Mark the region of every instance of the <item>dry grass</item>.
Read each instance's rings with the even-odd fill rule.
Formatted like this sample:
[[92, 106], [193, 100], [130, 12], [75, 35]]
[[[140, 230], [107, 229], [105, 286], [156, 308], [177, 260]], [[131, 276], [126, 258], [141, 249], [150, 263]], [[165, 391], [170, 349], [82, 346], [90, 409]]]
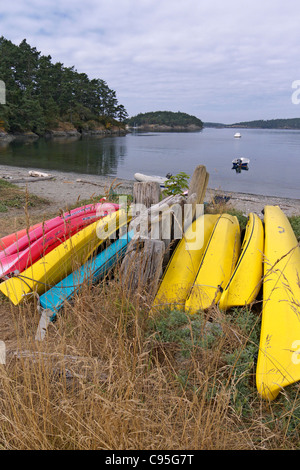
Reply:
[[[27, 188], [23, 189], [4, 180], [0, 180], [0, 229], [1, 237], [22, 229], [27, 226], [34, 224], [43, 220], [43, 213], [50, 217], [55, 216], [49, 213], [49, 208], [50, 202], [46, 199], [28, 193]], [[29, 210], [32, 209], [32, 212], [29, 218]]]
[[[91, 288], [84, 288], [71, 305], [67, 305], [55, 324], [50, 325], [46, 339], [41, 343], [35, 343], [34, 338], [39, 316], [31, 302], [15, 308], [4, 299], [0, 307], [2, 328], [1, 336], [7, 347], [7, 364], [0, 367], [0, 449], [77, 449], [84, 450], [101, 449], [126, 450], [231, 449], [271, 449], [291, 446], [286, 436], [281, 440], [286, 429], [276, 429], [276, 421], [267, 405], [260, 402], [255, 393], [250, 393], [246, 398], [251, 411], [245, 418], [235, 405], [235, 398], [240, 381], [251, 382], [251, 375], [238, 376], [238, 369], [226, 363], [224, 353], [234, 352], [247, 342], [237, 324], [231, 325], [216, 308], [210, 315], [210, 319], [222, 326], [222, 331], [212, 348], [199, 344], [189, 319], [185, 326], [189, 334], [188, 355], [180, 351], [182, 342], [175, 338], [166, 340], [162, 331], [162, 324], [171, 331], [183, 332], [184, 325], [177, 328], [167, 322], [170, 315], [162, 314], [154, 322], [149, 319], [147, 305], [138, 298], [128, 300], [117, 278]], [[264, 423], [267, 415], [274, 425]]]

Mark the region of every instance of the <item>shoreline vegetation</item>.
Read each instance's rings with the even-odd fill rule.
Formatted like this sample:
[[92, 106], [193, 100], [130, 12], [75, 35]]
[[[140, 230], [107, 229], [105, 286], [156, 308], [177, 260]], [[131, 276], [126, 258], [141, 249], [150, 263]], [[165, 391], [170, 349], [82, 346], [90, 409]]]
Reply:
[[231, 124], [227, 124], [210, 122], [204, 122], [204, 127], [209, 128], [233, 128], [256, 129], [276, 129], [285, 130], [283, 129], [290, 130], [300, 130], [300, 118], [288, 118], [286, 119], [259, 120], [257, 120], [240, 122]]
[[87, 74], [78, 72], [74, 66], [68, 67], [59, 62], [54, 63], [50, 55], [44, 57], [35, 47], [31, 47], [25, 39], [17, 46], [2, 36], [0, 40], [0, 79], [5, 86], [5, 103], [0, 103], [0, 132], [4, 140], [24, 135], [33, 138], [37, 136], [69, 134], [89, 132], [109, 133], [124, 130], [125, 126], [124, 122], [128, 115], [124, 106], [118, 102], [116, 92], [110, 88], [103, 79], [89, 79]]
[[100, 136], [121, 135], [125, 135], [127, 132], [125, 128], [117, 125], [112, 125], [108, 127], [104, 125], [99, 124], [99, 123], [92, 128], [85, 129], [84, 131], [80, 131], [69, 122], [60, 122], [56, 128], [48, 129], [44, 134], [39, 135], [31, 131], [10, 133], [5, 131], [4, 129], [0, 127], [0, 142], [3, 142], [4, 144], [9, 143], [16, 140], [29, 141], [33, 141], [40, 138], [51, 139], [69, 138], [72, 139], [76, 138], [77, 139], [87, 136]]
[[[286, 119], [263, 121], [264, 120], [244, 122], [233, 124], [224, 124], [220, 123], [204, 122], [200, 125], [193, 121], [193, 116], [186, 115], [191, 118], [190, 122], [182, 124], [171, 123], [166, 120], [165, 123], [161, 122], [139, 122], [133, 118], [121, 124], [118, 122], [102, 124], [98, 122], [89, 123], [84, 129], [75, 127], [73, 123], [69, 122], [58, 122], [55, 127], [47, 129], [44, 133], [38, 134], [30, 130], [22, 132], [8, 132], [3, 126], [3, 121], [0, 120], [0, 142], [8, 143], [14, 140], [34, 140], [43, 137], [47, 139], [58, 138], [79, 138], [87, 136], [96, 136], [125, 135], [129, 133], [136, 132], [199, 132], [206, 128], [227, 129], [259, 129], [282, 130], [300, 130], [300, 119]], [[175, 114], [185, 114], [183, 113], [172, 113]]]

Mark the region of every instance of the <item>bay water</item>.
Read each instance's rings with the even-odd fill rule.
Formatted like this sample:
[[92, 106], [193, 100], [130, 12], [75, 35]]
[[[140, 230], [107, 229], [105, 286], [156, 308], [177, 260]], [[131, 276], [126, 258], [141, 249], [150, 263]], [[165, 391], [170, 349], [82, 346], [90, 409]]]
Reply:
[[[184, 172], [191, 176], [196, 166], [201, 164], [205, 165], [210, 175], [208, 187], [221, 190], [300, 199], [300, 130], [239, 129], [242, 138], [233, 138], [238, 129], [226, 128], [222, 129], [204, 128], [201, 132], [189, 133], [132, 133], [122, 136], [67, 138], [46, 139], [41, 138], [31, 142], [18, 140], [0, 146], [0, 164], [44, 171], [53, 170], [78, 173], [80, 176], [89, 174], [114, 177], [133, 180], [136, 172], [152, 175], [164, 176], [168, 173], [175, 174]], [[239, 173], [232, 169], [232, 160], [239, 157], [250, 158], [249, 171], [243, 170]]]

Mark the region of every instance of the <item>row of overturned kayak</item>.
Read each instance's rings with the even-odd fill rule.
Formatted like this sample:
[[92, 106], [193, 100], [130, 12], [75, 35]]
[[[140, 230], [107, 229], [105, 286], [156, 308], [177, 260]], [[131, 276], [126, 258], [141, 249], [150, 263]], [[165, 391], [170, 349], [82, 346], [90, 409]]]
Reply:
[[[26, 298], [37, 297], [41, 313], [41, 320], [37, 332], [36, 339], [40, 340], [44, 338], [48, 325], [62, 308], [67, 299], [71, 299], [81, 287], [85, 281], [95, 282], [109, 270], [126, 248], [132, 234], [126, 232], [124, 236], [116, 237], [122, 227], [126, 227], [128, 222], [128, 215], [116, 204], [102, 201], [95, 204], [90, 204], [74, 209], [56, 217], [9, 235], [0, 239], [0, 261], [1, 277], [0, 290], [15, 305], [21, 304]], [[107, 243], [104, 250], [99, 249]]]
[[254, 213], [250, 212], [242, 243], [239, 224], [237, 218], [228, 214], [217, 215], [203, 214], [204, 234], [203, 244], [196, 249], [189, 250], [189, 246], [195, 243], [194, 222], [178, 245], [163, 275], [153, 306], [157, 308], [165, 305], [182, 306], [189, 314], [194, 314], [198, 311], [208, 309], [215, 305], [225, 312], [232, 307], [251, 305], [256, 299], [263, 285], [261, 333], [256, 371], [256, 382], [258, 391], [263, 398], [273, 400], [283, 388], [300, 380], [300, 247], [289, 221], [279, 206], [265, 206], [264, 211], [264, 222]]
[[[249, 214], [245, 232], [241, 233], [238, 218], [229, 214], [202, 214], [189, 226], [177, 244], [161, 277], [151, 311], [167, 306], [184, 308], [187, 313], [192, 315], [216, 306], [225, 312], [233, 307], [251, 305], [256, 299], [262, 287], [263, 296], [261, 332], [256, 373], [257, 389], [262, 397], [272, 401], [284, 387], [300, 380], [300, 248], [288, 219], [278, 206], [265, 206], [263, 221], [254, 213]], [[0, 290], [15, 306], [36, 295], [41, 315], [36, 339], [43, 340], [49, 324], [63, 307], [86, 282], [95, 283], [100, 279], [123, 258], [130, 243], [135, 238], [134, 230], [128, 228], [131, 216], [117, 204], [102, 201], [74, 209], [56, 217], [0, 239]], [[201, 227], [202, 237], [197, 236], [197, 227]]]

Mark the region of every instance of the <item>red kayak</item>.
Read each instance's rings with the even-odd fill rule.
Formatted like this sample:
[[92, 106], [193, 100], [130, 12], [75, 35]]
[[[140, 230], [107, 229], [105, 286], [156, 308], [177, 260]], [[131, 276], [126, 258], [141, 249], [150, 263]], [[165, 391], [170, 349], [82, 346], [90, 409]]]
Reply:
[[62, 219], [66, 219], [75, 215], [79, 215], [83, 211], [95, 210], [95, 204], [89, 204], [69, 211], [60, 216], [48, 220], [44, 222], [41, 222], [29, 227], [29, 229], [22, 229], [16, 232], [10, 234], [1, 238], [0, 239], [0, 250], [4, 250], [14, 243], [18, 241], [25, 236], [39, 228], [47, 226], [49, 223], [49, 229], [52, 229], [60, 223]]
[[[8, 249], [1, 253], [0, 266], [0, 278], [22, 272], [39, 259], [44, 256], [60, 244], [88, 225], [105, 216], [109, 213], [113, 212], [119, 209], [118, 204], [104, 203], [106, 204], [97, 205], [96, 210], [85, 211], [76, 217], [74, 215], [66, 220], [61, 219], [61, 224], [43, 234], [40, 238], [31, 237], [31, 240], [28, 244], [28, 235], [24, 236], [25, 240], [21, 239], [13, 244]], [[15, 245], [21, 242], [21, 246], [25, 247], [21, 250], [18, 248], [15, 252]]]
[[98, 211], [102, 211], [104, 216], [109, 211], [118, 209], [119, 208], [118, 204], [98, 202], [100, 203], [86, 205], [67, 212], [62, 215], [30, 227], [28, 231], [24, 229], [4, 237], [0, 241], [0, 259], [23, 250], [31, 243], [55, 228], [66, 222], [74, 217], [84, 214], [96, 213]]

